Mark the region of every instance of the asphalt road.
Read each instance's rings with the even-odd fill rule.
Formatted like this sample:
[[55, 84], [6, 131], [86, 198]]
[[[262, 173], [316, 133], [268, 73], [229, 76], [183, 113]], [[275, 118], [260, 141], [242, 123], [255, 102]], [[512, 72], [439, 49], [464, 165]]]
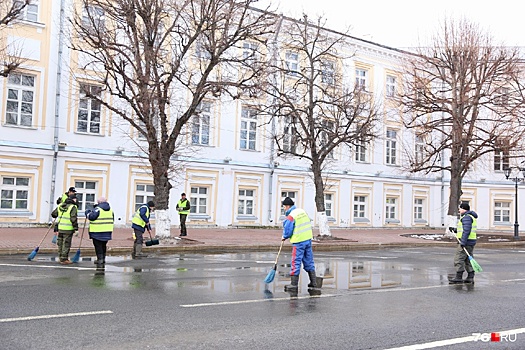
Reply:
[[[306, 275], [301, 275], [300, 290], [296, 298], [283, 291], [283, 286], [288, 283], [289, 252], [281, 256], [277, 275], [273, 283], [266, 285], [262, 282], [273, 265], [274, 253], [258, 253], [211, 255], [177, 255], [152, 257], [141, 260], [131, 260], [127, 257], [111, 257], [104, 274], [97, 273], [90, 257], [83, 257], [79, 264], [68, 266], [58, 265], [51, 256], [38, 254], [36, 259], [30, 262], [23, 256], [0, 256], [0, 349], [321, 349], [525, 349], [525, 343], [525, 251], [508, 249], [477, 249], [475, 257], [485, 270], [478, 274], [474, 285], [448, 285], [448, 275], [453, 273], [452, 261], [454, 250], [450, 248], [410, 248], [366, 251], [317, 253], [315, 257], [318, 273], [324, 276], [321, 296], [309, 296]], [[500, 342], [487, 341], [491, 333], [502, 332]]]

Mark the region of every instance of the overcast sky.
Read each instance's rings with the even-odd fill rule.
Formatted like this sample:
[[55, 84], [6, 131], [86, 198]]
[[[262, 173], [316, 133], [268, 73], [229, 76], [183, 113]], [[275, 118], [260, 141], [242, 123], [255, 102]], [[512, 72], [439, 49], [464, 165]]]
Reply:
[[363, 0], [359, 1], [345, 0], [260, 0], [256, 6], [263, 8], [271, 4], [273, 9], [278, 8], [277, 12], [296, 18], [300, 18], [304, 12], [313, 17], [321, 15], [328, 19], [326, 27], [342, 31], [350, 26], [350, 35], [388, 46], [399, 48], [417, 46], [428, 42], [429, 36], [436, 31], [445, 17], [459, 18], [464, 17], [478, 24], [483, 29], [491, 32], [494, 38], [494, 43], [503, 42], [508, 45], [525, 46], [525, 18], [520, 0], [442, 0], [438, 1], [418, 0]]

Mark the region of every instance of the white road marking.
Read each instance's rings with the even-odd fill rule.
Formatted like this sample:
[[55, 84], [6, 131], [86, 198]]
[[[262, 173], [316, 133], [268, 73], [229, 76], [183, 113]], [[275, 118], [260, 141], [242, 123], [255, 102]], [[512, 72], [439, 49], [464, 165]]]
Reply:
[[262, 299], [248, 300], [235, 301], [221, 302], [210, 303], [188, 304], [183, 304], [179, 306], [185, 308], [190, 308], [210, 306], [217, 306], [230, 305], [245, 304], [265, 302], [276, 301], [303, 299], [318, 298], [331, 297], [342, 296], [337, 294], [329, 294], [331, 295], [308, 296], [293, 297], [277, 298]]
[[30, 267], [47, 268], [64, 269], [85, 270], [96, 270], [96, 268], [79, 267], [71, 266], [72, 265], [66, 266], [45, 265], [25, 264], [10, 264], [0, 263], [0, 266], [22, 267]]
[[525, 279], [510, 279], [506, 280], [502, 280], [499, 282], [518, 282], [525, 281]]
[[86, 316], [106, 314], [113, 314], [113, 312], [109, 310], [103, 311], [80, 312], [76, 313], [58, 314], [52, 315], [30, 316], [25, 317], [9, 318], [0, 319], [0, 323], [10, 322], [25, 321], [44, 319], [59, 318], [67, 317], [82, 316]]
[[[401, 347], [385, 349], [386, 350], [411, 350], [430, 349], [445, 346], [462, 343], [473, 342], [484, 344], [480, 339], [476, 341], [476, 337], [473, 335], [471, 336], [463, 337], [425, 343], [412, 345]], [[503, 331], [499, 331], [500, 335], [516, 335], [521, 333], [525, 333], [525, 328], [519, 328], [517, 329], [507, 330]]]

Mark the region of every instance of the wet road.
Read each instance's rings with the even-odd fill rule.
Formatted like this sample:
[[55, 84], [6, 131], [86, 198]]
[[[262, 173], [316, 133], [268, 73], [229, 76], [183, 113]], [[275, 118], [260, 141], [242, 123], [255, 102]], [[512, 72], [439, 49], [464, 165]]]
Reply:
[[[303, 349], [417, 349], [428, 348], [451, 349], [525, 349], [525, 250], [499, 250], [477, 249], [475, 257], [485, 270], [477, 275], [475, 285], [448, 285], [448, 274], [452, 274], [453, 248], [413, 248], [366, 251], [317, 253], [315, 257], [318, 274], [324, 276], [321, 296], [310, 296], [307, 290], [308, 277], [301, 274], [299, 293], [295, 298], [282, 290], [289, 281], [289, 253], [281, 255], [278, 272], [273, 283], [266, 285], [263, 280], [273, 265], [275, 253], [204, 255], [197, 254], [158, 256], [133, 261], [128, 257], [109, 257], [104, 274], [95, 271], [91, 257], [82, 257], [78, 264], [67, 266], [58, 265], [52, 257], [40, 254], [30, 263], [25, 256], [0, 256], [0, 336], [2, 349]], [[509, 330], [506, 341], [504, 332], [501, 343], [486, 341], [489, 333]]]

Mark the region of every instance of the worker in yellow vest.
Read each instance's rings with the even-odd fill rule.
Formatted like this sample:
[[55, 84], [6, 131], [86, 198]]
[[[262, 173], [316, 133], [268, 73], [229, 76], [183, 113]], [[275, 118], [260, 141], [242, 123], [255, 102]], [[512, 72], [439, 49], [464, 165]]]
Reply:
[[[462, 202], [459, 207], [460, 220], [458, 221], [457, 232], [456, 236], [458, 240], [458, 245], [455, 253], [454, 264], [456, 271], [456, 276], [448, 281], [451, 284], [466, 283], [474, 283], [474, 270], [470, 262], [469, 256], [465, 253], [465, 249], [472, 257], [473, 255], [474, 247], [477, 241], [477, 220], [478, 216], [476, 212], [470, 210], [470, 205], [466, 202]], [[466, 270], [467, 272], [467, 278], [463, 281], [463, 275]]]
[[181, 198], [178, 202], [176, 208], [179, 213], [180, 221], [180, 236], [187, 236], [186, 221], [188, 215], [189, 215], [191, 207], [189, 201], [186, 197], [186, 193], [181, 193]]
[[155, 209], [155, 203], [152, 201], [148, 201], [148, 203], [140, 206], [135, 213], [132, 220], [132, 229], [133, 229], [135, 238], [134, 243], [134, 247], [132, 253], [132, 259], [138, 259], [148, 256], [142, 253], [143, 235], [146, 229], [150, 232], [151, 231], [150, 218], [151, 214]]
[[291, 279], [291, 284], [285, 286], [285, 291], [292, 293], [297, 293], [298, 289], [298, 284], [301, 266], [303, 263], [303, 268], [308, 274], [310, 281], [308, 288], [317, 288], [315, 268], [313, 256], [312, 243], [313, 233], [311, 220], [304, 209], [296, 208], [292, 199], [287, 196], [282, 202], [285, 212], [286, 217], [283, 223], [283, 232], [282, 241], [289, 239], [293, 246], [292, 255], [290, 275]]
[[51, 216], [56, 219], [58, 230], [57, 242], [59, 262], [64, 265], [73, 263], [69, 259], [69, 255], [73, 234], [78, 231], [77, 208], [76, 201], [78, 200], [74, 194], [70, 196], [51, 213]]
[[98, 271], [105, 269], [107, 246], [107, 242], [112, 239], [112, 234], [114, 227], [114, 214], [110, 206], [105, 197], [99, 197], [97, 200], [97, 204], [93, 210], [88, 209], [85, 211], [86, 217], [90, 222], [89, 231], [89, 235], [92, 240], [95, 250], [97, 258], [95, 262]]

